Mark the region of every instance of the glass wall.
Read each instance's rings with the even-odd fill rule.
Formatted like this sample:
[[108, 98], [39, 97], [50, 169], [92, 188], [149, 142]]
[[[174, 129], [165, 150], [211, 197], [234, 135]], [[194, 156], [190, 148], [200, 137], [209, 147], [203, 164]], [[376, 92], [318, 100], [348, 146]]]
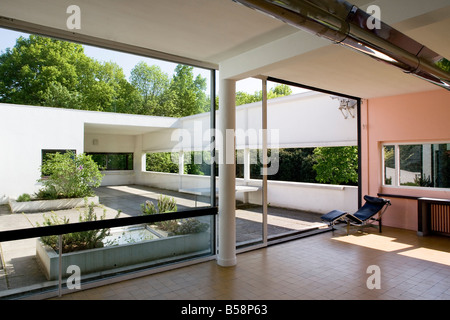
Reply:
[[[188, 264], [196, 259], [212, 259], [215, 254], [215, 208], [211, 208], [210, 188], [216, 184], [211, 177], [211, 137], [203, 134], [211, 130], [211, 101], [215, 102], [215, 71], [107, 50], [39, 36], [0, 30], [17, 34], [17, 40], [9, 49], [1, 48], [0, 68], [5, 76], [5, 85], [0, 91], [0, 104], [16, 104], [10, 117], [22, 133], [10, 144], [20, 144], [20, 148], [8, 150], [9, 164], [18, 165], [7, 170], [30, 176], [36, 175], [36, 179], [20, 180], [20, 197], [10, 196], [14, 204], [0, 204], [0, 299], [49, 292], [54, 295], [57, 289], [76, 290], [94, 281], [114, 281], [124, 275], [140, 274], [178, 263]], [[200, 120], [202, 130], [200, 148], [177, 148], [171, 138], [172, 124], [186, 118], [195, 127]], [[110, 223], [111, 227], [62, 233], [30, 235], [37, 230], [56, 227], [69, 228], [99, 223]], [[65, 153], [65, 149], [73, 151], [74, 156], [63, 164], [55, 162], [41, 170], [50, 154]], [[82, 194], [81, 198], [67, 197], [63, 192], [67, 184], [75, 194]], [[29, 71], [29, 77], [22, 77], [14, 71], [25, 68]], [[34, 119], [26, 124], [21, 112]], [[37, 194], [51, 195], [53, 199], [40, 199]], [[58, 77], [46, 77], [51, 69]]]

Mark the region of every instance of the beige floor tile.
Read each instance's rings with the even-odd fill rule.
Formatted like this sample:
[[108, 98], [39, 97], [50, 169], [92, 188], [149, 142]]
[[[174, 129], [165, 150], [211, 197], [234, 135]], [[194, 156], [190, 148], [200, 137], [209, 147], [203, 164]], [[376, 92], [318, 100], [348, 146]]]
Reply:
[[[60, 299], [117, 299], [214, 300], [341, 300], [450, 299], [450, 261], [446, 260], [450, 252], [450, 238], [442, 237], [419, 237], [414, 232], [385, 227], [381, 235], [376, 230], [347, 236], [339, 230], [239, 254], [237, 266], [226, 268], [218, 266], [215, 261], [211, 261], [144, 277], [65, 295]], [[381, 289], [368, 289], [366, 282], [369, 276], [366, 268], [371, 265], [379, 265], [381, 272]]]

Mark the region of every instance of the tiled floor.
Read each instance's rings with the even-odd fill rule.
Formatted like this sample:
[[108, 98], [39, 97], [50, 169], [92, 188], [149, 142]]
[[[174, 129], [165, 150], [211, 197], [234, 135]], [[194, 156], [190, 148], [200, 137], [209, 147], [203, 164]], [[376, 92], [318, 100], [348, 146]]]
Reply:
[[[413, 299], [428, 300], [440, 299], [450, 300], [450, 237], [418, 237], [415, 232], [385, 227], [380, 235], [376, 229], [368, 228], [363, 233], [354, 231], [347, 237], [344, 228], [240, 254], [237, 256], [238, 264], [233, 267], [219, 267], [215, 261], [211, 261], [148, 276], [142, 277], [88, 290], [81, 290], [63, 296], [59, 299], [96, 299], [109, 300], [126, 299], [139, 300], [143, 299], [158, 300], [178, 299], [189, 300], [244, 300], [341, 299], [374, 299], [389, 300], [396, 299], [409, 300]], [[379, 267], [378, 271], [367, 271], [370, 266]], [[368, 288], [379, 283], [380, 288]]]

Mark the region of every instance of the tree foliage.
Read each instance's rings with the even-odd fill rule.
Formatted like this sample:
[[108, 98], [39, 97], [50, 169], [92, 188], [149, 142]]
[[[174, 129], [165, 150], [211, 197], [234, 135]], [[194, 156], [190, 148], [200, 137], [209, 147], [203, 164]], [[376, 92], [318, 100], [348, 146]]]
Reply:
[[85, 55], [82, 45], [38, 36], [32, 35], [26, 39], [22, 37], [17, 40], [14, 48], [8, 49], [0, 57], [0, 102], [20, 104], [103, 111], [128, 112], [139, 104], [139, 96], [136, 89], [130, 86], [122, 70], [117, 64], [109, 62], [101, 63]]
[[[247, 104], [255, 102], [262, 101], [262, 90], [258, 91], [253, 94], [249, 94], [241, 91], [236, 92], [236, 106]], [[280, 84], [271, 89], [267, 92], [267, 99], [277, 98], [278, 97], [287, 96], [292, 94], [292, 90], [289, 86]]]
[[131, 72], [130, 81], [127, 80], [121, 67], [114, 62], [100, 62], [87, 56], [82, 45], [39, 36], [32, 35], [28, 38], [19, 37], [15, 46], [0, 55], [0, 103], [8, 103], [100, 111], [175, 117], [180, 117], [209, 111], [209, 99], [206, 95], [206, 79], [200, 76], [194, 77], [192, 66], [178, 65], [172, 79], [157, 66], [149, 66], [143, 61], [138, 63]]
[[132, 69], [130, 78], [132, 86], [138, 90], [141, 96], [142, 109], [141, 114], [158, 115], [164, 115], [164, 109], [160, 106], [164, 104], [165, 96], [167, 95], [167, 91], [170, 85], [169, 76], [162, 71], [159, 66], [149, 66], [146, 62], [141, 61]]
[[316, 162], [313, 167], [317, 173], [316, 180], [322, 183], [340, 184], [349, 183], [354, 183], [358, 182], [358, 151], [357, 147], [351, 146], [344, 146], [340, 147], [319, 147], [314, 149], [314, 158]]
[[314, 161], [313, 153], [314, 149], [312, 148], [291, 148], [287, 149], [280, 149], [278, 155], [279, 159], [272, 159], [272, 161], [279, 161], [279, 167], [278, 172], [274, 175], [267, 178], [275, 180], [286, 181], [309, 182], [314, 182], [316, 174], [313, 169]]
[[172, 108], [174, 116], [181, 117], [201, 113], [206, 111], [210, 108], [204, 92], [206, 89], [206, 79], [198, 76], [194, 79], [193, 71], [193, 67], [184, 65], [177, 65], [170, 87], [172, 102]]

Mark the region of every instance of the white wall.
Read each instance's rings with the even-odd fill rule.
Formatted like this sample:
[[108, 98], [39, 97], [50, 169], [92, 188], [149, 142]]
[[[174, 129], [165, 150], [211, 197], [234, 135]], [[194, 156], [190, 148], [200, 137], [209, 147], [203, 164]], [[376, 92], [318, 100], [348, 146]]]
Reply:
[[134, 135], [107, 134], [100, 134], [86, 133], [84, 136], [84, 152], [123, 152], [125, 153], [134, 152], [135, 144], [135, 140], [136, 140]]
[[[268, 180], [268, 202], [269, 206], [288, 208], [319, 213], [326, 213], [336, 209], [354, 213], [358, 207], [358, 188], [354, 186], [328, 185], [322, 184], [304, 183], [280, 181], [276, 181]], [[254, 203], [261, 203], [261, 193], [249, 193], [249, 202]], [[261, 182], [256, 180], [250, 180], [248, 185], [261, 185]]]
[[[77, 154], [85, 152], [136, 152], [142, 149], [142, 141], [140, 132], [147, 130], [167, 129], [176, 124], [177, 119], [77, 110], [8, 104], [0, 104], [0, 203], [6, 203], [10, 197], [15, 198], [24, 193], [34, 194], [43, 186], [37, 181], [40, 177], [41, 155], [42, 149], [59, 149], [64, 150], [71, 149], [76, 150]], [[102, 185], [130, 184], [135, 182], [135, 172], [122, 172], [113, 171], [105, 173]], [[135, 170], [140, 171], [139, 163]], [[90, 130], [85, 135], [86, 127]], [[101, 133], [104, 129], [108, 133]], [[161, 144], [165, 140], [159, 140]]]
[[[337, 209], [353, 213], [358, 209], [358, 188], [354, 186], [329, 185], [279, 181], [274, 181], [268, 180], [268, 202], [270, 206], [288, 208], [313, 212], [318, 213], [325, 213]], [[153, 187], [176, 191], [182, 188], [204, 188], [209, 187], [210, 180], [210, 176], [181, 175], [170, 173], [147, 172], [142, 174], [138, 184], [148, 185]], [[256, 204], [262, 204], [261, 198], [262, 194], [261, 191], [248, 193], [247, 201]], [[236, 185], [243, 185], [262, 186], [261, 180], [253, 180], [236, 179]], [[244, 194], [238, 193], [236, 199], [242, 201], [244, 200]]]
[[39, 190], [41, 185], [37, 181], [40, 177], [41, 155], [41, 149], [74, 149], [78, 153], [83, 153], [83, 123], [79, 117], [81, 114], [71, 110], [2, 104], [0, 108], [1, 112], [0, 119], [0, 149], [2, 155], [0, 159], [0, 202], [5, 203], [9, 197], [16, 197], [23, 193], [33, 193]]
[[[268, 121], [267, 125], [268, 131], [268, 148], [277, 148], [330, 146], [357, 145], [357, 127], [356, 118], [345, 119], [339, 110], [339, 101], [328, 95], [315, 92], [307, 92], [268, 100]], [[260, 129], [262, 121], [261, 103], [254, 103], [237, 107], [237, 123], [236, 127], [244, 130]], [[237, 136], [236, 141], [238, 149], [244, 148], [246, 142], [252, 146], [261, 148], [261, 139], [254, 140], [252, 135], [248, 134]]]
[[[350, 117], [346, 120], [339, 109], [339, 100], [332, 99], [330, 95], [314, 92], [307, 92], [268, 100], [268, 148], [282, 148], [332, 146], [357, 145], [357, 119]], [[181, 149], [209, 150], [210, 139], [209, 130], [209, 113], [205, 113], [179, 119], [177, 129], [149, 133], [144, 136], [143, 149], [147, 151], [177, 151]], [[261, 130], [262, 124], [261, 102], [236, 107], [236, 149], [243, 149], [247, 144], [251, 149], [262, 148]], [[178, 137], [180, 133], [185, 134], [180, 141]], [[217, 112], [217, 123], [219, 123], [219, 116]]]

